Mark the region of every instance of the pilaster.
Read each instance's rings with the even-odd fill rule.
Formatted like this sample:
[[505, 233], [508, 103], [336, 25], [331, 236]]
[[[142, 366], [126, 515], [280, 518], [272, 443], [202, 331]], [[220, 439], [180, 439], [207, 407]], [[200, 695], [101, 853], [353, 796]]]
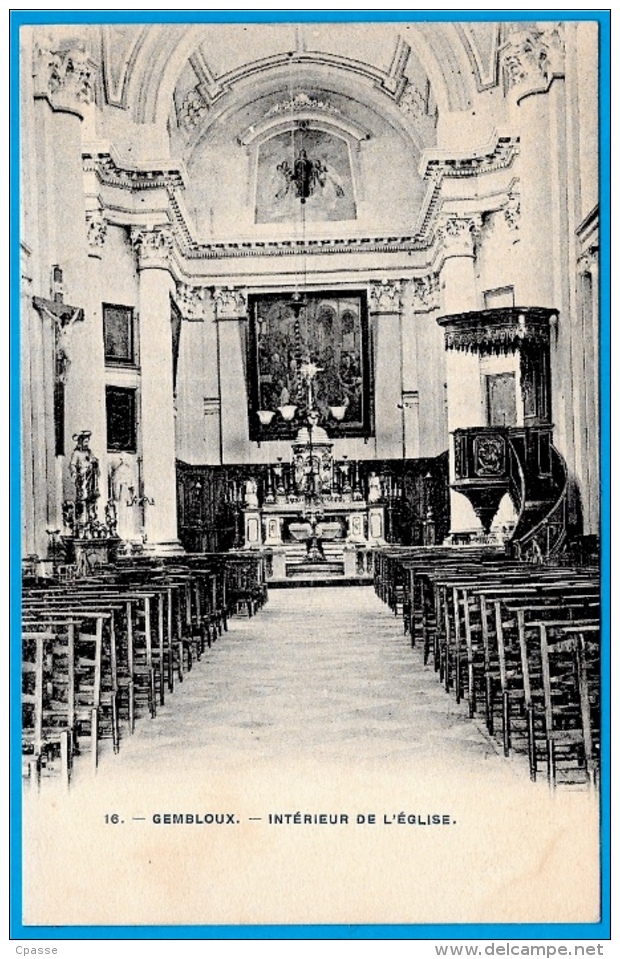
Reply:
[[136, 252], [139, 277], [140, 356], [141, 374], [141, 411], [142, 497], [144, 504], [144, 530], [147, 550], [155, 552], [181, 552], [177, 537], [176, 465], [172, 350], [171, 310], [170, 299], [174, 288], [171, 275], [172, 235], [166, 226], [132, 230], [131, 241]]
[[403, 384], [402, 359], [402, 334], [403, 280], [392, 280], [371, 281], [369, 292], [370, 329], [373, 347], [375, 400], [375, 436], [376, 456], [387, 459], [402, 458], [404, 451], [404, 421], [402, 400]]

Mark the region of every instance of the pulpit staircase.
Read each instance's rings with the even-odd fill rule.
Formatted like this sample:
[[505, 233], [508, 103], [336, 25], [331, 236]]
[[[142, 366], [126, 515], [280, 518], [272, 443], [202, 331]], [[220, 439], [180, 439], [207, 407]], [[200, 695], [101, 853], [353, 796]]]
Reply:
[[568, 480], [565, 460], [556, 448], [550, 443], [550, 473], [542, 478], [525, 470], [518, 444], [510, 442], [511, 468], [511, 497], [518, 512], [518, 520], [510, 544], [515, 555], [532, 562], [549, 562], [557, 559], [566, 547], [569, 539], [568, 518]]

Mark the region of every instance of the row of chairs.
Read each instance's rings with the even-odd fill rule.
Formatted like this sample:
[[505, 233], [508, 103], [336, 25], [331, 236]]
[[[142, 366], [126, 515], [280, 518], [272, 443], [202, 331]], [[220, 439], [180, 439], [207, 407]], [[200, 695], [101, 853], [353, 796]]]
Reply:
[[88, 748], [93, 768], [97, 769], [101, 739], [110, 739], [114, 753], [119, 751], [124, 733], [133, 734], [137, 720], [146, 715], [154, 718], [160, 705], [228, 626], [229, 617], [243, 611], [252, 616], [267, 599], [262, 556], [248, 554], [204, 554], [164, 560], [142, 557], [122, 560], [92, 576], [71, 582], [41, 581], [24, 585], [22, 605], [22, 745], [24, 774], [32, 785], [40, 784], [42, 774], [60, 772], [66, 784], [70, 782], [74, 757]]
[[481, 716], [490, 734], [498, 737], [507, 757], [515, 750], [527, 753], [531, 780], [535, 780], [543, 763], [549, 783], [565, 782], [597, 784], [600, 749], [600, 581], [597, 569], [531, 566], [511, 560], [497, 549], [474, 547], [422, 547], [377, 550], [375, 556], [375, 591], [396, 615], [402, 615], [404, 630], [413, 645], [422, 648], [424, 664], [431, 662], [446, 690], [467, 704], [469, 717]]

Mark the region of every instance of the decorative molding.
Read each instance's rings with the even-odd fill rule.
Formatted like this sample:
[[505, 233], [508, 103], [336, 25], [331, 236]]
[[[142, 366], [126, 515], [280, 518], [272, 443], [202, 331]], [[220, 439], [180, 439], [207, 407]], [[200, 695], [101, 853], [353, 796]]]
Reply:
[[407, 83], [407, 78], [404, 72], [408, 63], [411, 53], [411, 46], [400, 33], [397, 38], [395, 47], [390, 66], [389, 71], [378, 85], [395, 98], [398, 99]]
[[426, 97], [415, 87], [409, 81], [404, 91], [399, 102], [399, 108], [406, 116], [416, 120], [421, 120], [428, 118]]
[[54, 109], [74, 112], [82, 116], [84, 107], [93, 102], [96, 71], [95, 65], [89, 58], [84, 49], [76, 45], [63, 50], [55, 51], [39, 47], [36, 54], [36, 96], [48, 98]]
[[414, 277], [412, 281], [413, 303], [414, 311], [418, 313], [423, 312], [429, 312], [440, 307], [440, 295], [439, 276], [435, 272], [422, 277]]
[[86, 211], [86, 219], [87, 241], [89, 247], [95, 251], [101, 249], [104, 245], [107, 233], [107, 222], [101, 210]]
[[402, 310], [402, 297], [403, 281], [384, 279], [380, 281], [371, 281], [370, 288], [370, 304], [369, 308], [371, 313], [380, 314], [389, 314], [400, 313]]
[[565, 64], [564, 24], [560, 22], [542, 22], [522, 27], [518, 24], [513, 25], [507, 40], [500, 49], [501, 64], [507, 91], [514, 91], [518, 102], [528, 95], [547, 92], [554, 78], [564, 76]]
[[215, 303], [216, 317], [217, 321], [237, 319], [245, 319], [247, 316], [247, 295], [245, 290], [241, 288], [224, 286], [214, 288], [213, 298]]
[[138, 269], [160, 269], [169, 270], [171, 266], [171, 255], [173, 248], [173, 237], [171, 227], [162, 225], [150, 229], [144, 228], [132, 228], [131, 233], [131, 244], [137, 254], [138, 260]]
[[178, 281], [176, 285], [176, 292], [175, 301], [181, 313], [183, 319], [192, 322], [202, 322], [204, 318], [203, 315], [203, 297], [204, 287], [195, 286]]
[[308, 110], [314, 112], [340, 115], [341, 111], [327, 100], [313, 97], [305, 92], [301, 91], [284, 100], [279, 101], [267, 110], [264, 115], [264, 119], [270, 119], [276, 116], [291, 114], [295, 115], [303, 111]]
[[[499, 59], [498, 55], [501, 27], [501, 23], [460, 23], [454, 22], [452, 26], [459, 36], [471, 65], [478, 92], [482, 92], [497, 86], [499, 79]], [[487, 31], [486, 40], [487, 46], [483, 53], [481, 46], [481, 31]]]
[[202, 124], [208, 113], [209, 109], [209, 105], [205, 99], [197, 89], [192, 89], [186, 95], [178, 112], [178, 119], [179, 125], [187, 130]]
[[476, 241], [481, 231], [482, 225], [482, 214], [462, 215], [445, 215], [440, 222], [437, 229], [437, 235], [443, 247], [444, 259], [455, 257], [474, 257], [476, 250]]
[[557, 316], [557, 310], [538, 307], [505, 307], [442, 316], [437, 319], [438, 324], [444, 329], [446, 350], [452, 350], [476, 353], [482, 356], [512, 353], [519, 350], [525, 345], [541, 346], [549, 344], [552, 318]]

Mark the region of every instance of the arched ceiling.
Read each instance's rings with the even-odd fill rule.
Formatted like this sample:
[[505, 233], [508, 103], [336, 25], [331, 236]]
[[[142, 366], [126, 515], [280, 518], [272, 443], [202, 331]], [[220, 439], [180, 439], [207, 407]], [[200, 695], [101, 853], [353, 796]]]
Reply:
[[102, 25], [105, 89], [108, 102], [128, 109], [136, 122], [165, 123], [176, 85], [190, 63], [199, 77], [200, 93], [209, 107], [248, 84], [263, 83], [267, 77], [275, 84], [285, 85], [293, 67], [328, 72], [333, 82], [354, 83], [380, 90], [386, 99], [398, 103], [408, 85], [423, 77], [427, 78], [439, 111], [468, 110], [478, 90], [494, 81], [499, 24], [412, 23], [206, 24]]

